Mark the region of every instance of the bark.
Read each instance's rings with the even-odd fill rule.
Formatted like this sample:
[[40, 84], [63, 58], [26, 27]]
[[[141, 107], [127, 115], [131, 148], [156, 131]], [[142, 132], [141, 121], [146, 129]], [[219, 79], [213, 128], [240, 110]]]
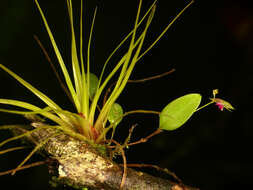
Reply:
[[[107, 156], [106, 151], [103, 147], [97, 147], [86, 142], [74, 139], [64, 134], [59, 134], [59, 135], [51, 137], [43, 147], [43, 151], [47, 153], [49, 157], [53, 159], [58, 163], [54, 169], [58, 175], [58, 182], [81, 189], [86, 187], [90, 190], [119, 190], [123, 173], [123, 167], [114, 162]], [[182, 184], [177, 184], [168, 180], [152, 176], [148, 174], [128, 168], [126, 180], [122, 190], [196, 190], [196, 188], [188, 187]], [[55, 131], [47, 129], [42, 129], [30, 134], [29, 140], [36, 144], [44, 141], [50, 137]]]

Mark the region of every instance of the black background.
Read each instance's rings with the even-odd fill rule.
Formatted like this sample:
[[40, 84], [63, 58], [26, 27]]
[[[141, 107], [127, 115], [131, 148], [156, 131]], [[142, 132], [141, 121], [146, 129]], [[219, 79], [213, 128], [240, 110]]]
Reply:
[[[206, 1], [202, 0], [194, 3], [172, 27], [159, 42], [136, 66], [130, 79], [138, 79], [163, 73], [175, 67], [176, 72], [163, 78], [141, 84], [129, 84], [118, 100], [126, 111], [137, 109], [161, 110], [168, 102], [180, 96], [194, 92], [202, 94], [204, 105], [212, 94], [212, 90], [217, 88], [221, 91], [218, 96], [232, 103], [236, 110], [231, 113], [227, 111], [221, 112], [213, 105], [197, 113], [181, 128], [175, 131], [163, 133], [144, 144], [133, 147], [126, 151], [128, 163], [142, 163], [153, 164], [168, 168], [177, 174], [186, 184], [198, 187], [204, 190], [218, 190], [234, 188], [245, 189], [252, 186], [252, 144], [253, 132], [252, 123], [251, 98], [253, 94], [252, 87], [253, 77], [251, 73], [253, 61], [253, 7], [251, 1]], [[33, 38], [34, 33], [38, 36], [56, 64], [57, 62], [44, 27], [37, 9], [33, 1], [24, 0], [20, 1], [8, 0], [0, 7], [0, 62], [17, 73], [49, 96], [65, 109], [73, 109], [70, 103], [59, 86], [53, 72]], [[86, 2], [85, 15], [85, 41], [86, 45], [93, 12], [97, 4], [98, 10], [93, 36], [91, 52], [92, 72], [99, 74], [103, 64], [107, 57], [130, 30], [133, 25], [139, 1], [100, 1]], [[70, 64], [70, 33], [65, 3], [61, 1], [41, 0], [40, 4], [45, 13], [66, 63]], [[46, 165], [18, 172], [15, 176], [0, 176], [1, 187], [7, 185], [8, 189], [22, 188], [31, 189], [52, 189], [48, 183], [49, 178]], [[188, 2], [183, 0], [159, 0], [155, 17], [148, 33], [144, 48], [149, 46], [162, 30]], [[147, 115], [138, 115], [125, 118], [117, 131], [117, 139], [122, 142], [132, 124], [138, 124], [133, 137], [133, 141], [146, 136], [156, 129], [158, 125], [158, 117]], [[0, 98], [9, 98], [28, 101], [39, 106], [44, 106], [36, 97], [1, 70], [0, 75]], [[30, 151], [26, 150], [0, 156], [0, 171], [14, 168]], [[0, 113], [0, 124], [17, 124], [26, 122], [21, 116]], [[120, 51], [111, 62], [107, 71], [117, 62], [124, 51]], [[144, 0], [143, 5], [143, 12], [152, 4], [152, 0]], [[0, 140], [6, 139], [10, 134], [1, 131]], [[160, 175], [151, 169], [147, 169], [151, 174]], [[41, 156], [34, 156], [33, 161], [40, 160]], [[78, 1], [74, 1], [74, 6], [78, 8]]]

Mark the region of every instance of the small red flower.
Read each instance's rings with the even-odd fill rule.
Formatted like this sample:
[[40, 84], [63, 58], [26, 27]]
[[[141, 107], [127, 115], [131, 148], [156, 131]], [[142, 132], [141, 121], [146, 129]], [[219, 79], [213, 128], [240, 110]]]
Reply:
[[222, 103], [218, 102], [216, 104], [221, 111], [223, 111], [224, 107], [224, 105]]
[[212, 101], [216, 103], [216, 107], [217, 105], [218, 107], [222, 112], [224, 108], [228, 110], [229, 111], [235, 110], [234, 109], [234, 107], [228, 102], [222, 99], [218, 98], [211, 98]]

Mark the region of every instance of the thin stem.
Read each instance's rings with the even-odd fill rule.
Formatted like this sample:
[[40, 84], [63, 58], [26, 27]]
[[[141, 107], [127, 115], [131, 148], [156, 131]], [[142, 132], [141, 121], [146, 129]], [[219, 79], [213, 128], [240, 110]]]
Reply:
[[128, 115], [137, 113], [150, 114], [160, 115], [160, 112], [156, 111], [148, 110], [132, 110], [134, 111], [124, 112], [126, 113], [122, 116], [124, 117]]
[[[140, 83], [148, 81], [157, 79], [163, 77], [172, 73], [175, 72], [175, 69], [171, 69], [171, 70], [164, 73], [153, 76], [140, 79], [134, 80], [129, 80], [126, 82], [131, 83]], [[109, 92], [110, 94], [112, 87], [117, 83], [115, 82], [111, 84], [107, 90], [104, 97], [103, 101], [103, 105], [105, 104], [108, 98]]]
[[[160, 115], [160, 112], [156, 111], [148, 110], [135, 110], [133, 111], [125, 112], [122, 116], [118, 118], [115, 122], [116, 123], [126, 116], [132, 114], [140, 113], [147, 114], [151, 114]], [[107, 128], [104, 128], [102, 132], [96, 140], [96, 143], [100, 143], [103, 138], [104, 140], [104, 138], [109, 130], [114, 127], [114, 123], [110, 124]]]
[[127, 146], [132, 146], [138, 144], [147, 142], [149, 139], [156, 135], [160, 134], [162, 131], [161, 129], [157, 129], [157, 130], [146, 137], [145, 138], [141, 138], [141, 139], [135, 142], [127, 144]]
[[55, 74], [56, 77], [60, 85], [68, 97], [70, 101], [74, 104], [73, 98], [72, 97], [68, 89], [65, 85], [60, 76], [57, 70], [52, 61], [45, 48], [39, 39], [35, 34], [34, 36], [33, 36], [37, 43], [41, 49], [45, 57], [50, 64], [50, 65], [52, 69]]
[[37, 162], [30, 164], [25, 165], [21, 167], [17, 168], [2, 172], [0, 172], [0, 176], [1, 176], [13, 173], [13, 171], [18, 171], [26, 169], [33, 167], [34, 167], [45, 164], [49, 161], [40, 161], [38, 162]]
[[174, 70], [176, 69], [171, 69], [170, 71], [164, 72], [164, 73], [149, 77], [143, 78], [144, 79], [132, 80], [128, 80], [129, 83], [139, 83], [148, 81], [160, 78], [170, 74], [176, 71]]
[[122, 189], [126, 181], [127, 173], [127, 162], [124, 150], [123, 151], [124, 146], [123, 148], [122, 145], [117, 142], [118, 141], [112, 140], [114, 144], [115, 143], [117, 147], [118, 149], [119, 147], [122, 157], [123, 161], [123, 165], [124, 169], [123, 170], [123, 174], [120, 186], [120, 189]]
[[129, 142], [134, 129], [137, 125], [136, 123], [135, 125], [134, 125], [129, 129], [129, 133], [127, 138], [126, 138], [124, 143], [123, 146], [126, 147], [128, 146], [128, 142]]
[[5, 149], [7, 150], [0, 151], [0, 155], [3, 154], [14, 151], [18, 150], [25, 149], [25, 147], [12, 147], [14, 148]]
[[196, 112], [204, 108], [213, 103], [215, 102], [213, 101], [210, 102], [202, 106], [197, 109], [196, 109], [195, 113]]
[[51, 138], [56, 136], [60, 134], [58, 132], [56, 133], [45, 139], [45, 140], [41, 142], [37, 145], [35, 147], [29, 154], [17, 167], [18, 168], [15, 168], [11, 174], [14, 175], [18, 169], [24, 165], [31, 157], [36, 152], [51, 139]]

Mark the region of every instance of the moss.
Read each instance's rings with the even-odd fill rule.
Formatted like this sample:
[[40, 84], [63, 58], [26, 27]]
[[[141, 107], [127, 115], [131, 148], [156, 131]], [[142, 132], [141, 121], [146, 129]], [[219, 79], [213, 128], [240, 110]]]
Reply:
[[56, 176], [53, 176], [49, 182], [50, 185], [55, 188], [61, 186], [66, 186], [66, 185], [75, 189], [82, 190], [88, 190], [88, 188], [86, 187], [81, 186], [76, 184], [74, 184], [67, 179], [65, 178], [60, 178]]
[[103, 156], [108, 156], [108, 150], [106, 146], [107, 145], [98, 144], [94, 144], [92, 145], [96, 150], [97, 152], [98, 150], [98, 154], [99, 153]]
[[55, 188], [59, 186], [59, 183], [56, 176], [53, 176], [49, 182], [50, 185]]

